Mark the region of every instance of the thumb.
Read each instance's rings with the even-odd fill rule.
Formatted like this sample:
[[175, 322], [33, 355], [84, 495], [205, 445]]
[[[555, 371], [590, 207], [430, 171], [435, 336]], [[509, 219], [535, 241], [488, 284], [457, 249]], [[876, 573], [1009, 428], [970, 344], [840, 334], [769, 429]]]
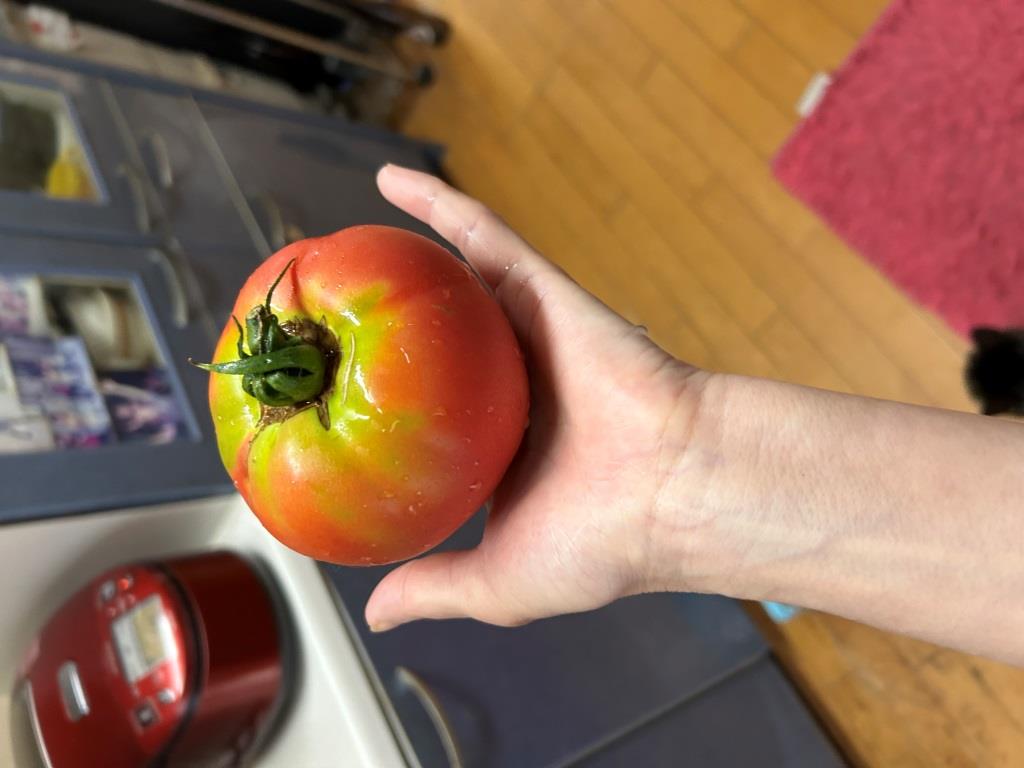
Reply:
[[388, 201], [427, 224], [456, 247], [492, 289], [521, 341], [528, 342], [533, 321], [543, 300], [560, 305], [564, 316], [586, 318], [589, 325], [597, 316], [614, 323], [623, 322], [596, 299], [581, 288], [557, 266], [540, 255], [493, 212], [480, 202], [456, 190], [440, 179], [425, 173], [389, 164], [380, 169], [377, 178], [378, 188]]
[[409, 562], [388, 573], [376, 587], [366, 606], [365, 618], [372, 631], [382, 632], [416, 619], [477, 618], [490, 623], [508, 625], [520, 623], [496, 600], [483, 575], [478, 549], [468, 551], [439, 553]]

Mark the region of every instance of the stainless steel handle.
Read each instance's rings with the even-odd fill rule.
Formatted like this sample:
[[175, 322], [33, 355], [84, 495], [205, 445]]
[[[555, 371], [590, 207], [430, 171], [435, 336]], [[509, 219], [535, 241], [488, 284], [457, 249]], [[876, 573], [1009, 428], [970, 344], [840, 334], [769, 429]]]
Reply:
[[142, 137], [151, 149], [156, 165], [157, 182], [162, 189], [169, 190], [174, 186], [174, 173], [167, 144], [160, 132], [152, 131]]
[[265, 212], [269, 230], [268, 237], [272, 250], [276, 252], [287, 245], [287, 241], [285, 231], [285, 224], [281, 210], [275, 199], [268, 192], [260, 197], [260, 201]]
[[188, 296], [181, 273], [181, 267], [176, 258], [164, 248], [150, 250], [150, 259], [164, 272], [165, 278], [170, 294], [172, 310], [172, 321], [177, 328], [185, 328], [190, 322], [190, 309]]
[[31, 684], [26, 679], [18, 684], [10, 701], [11, 709], [10, 729], [11, 745], [17, 766], [27, 768], [53, 768], [53, 764], [47, 751], [43, 738]]
[[79, 674], [77, 664], [72, 660], [67, 660], [58, 669], [57, 678], [58, 686], [65, 711], [71, 722], [76, 722], [89, 714], [91, 710], [89, 702]]
[[396, 668], [395, 678], [398, 684], [414, 694], [431, 721], [439, 737], [451, 768], [463, 768], [463, 758], [453, 730], [436, 696], [420, 676], [402, 665]]
[[298, 226], [286, 220], [278, 203], [269, 193], [264, 193], [257, 198], [265, 213], [269, 231], [266, 236], [272, 251], [276, 252], [291, 243], [306, 238], [304, 231]]
[[147, 234], [153, 232], [153, 219], [145, 180], [139, 170], [133, 165], [129, 163], [123, 163], [118, 169], [118, 175], [124, 177], [128, 183], [131, 191], [137, 226], [141, 232]]

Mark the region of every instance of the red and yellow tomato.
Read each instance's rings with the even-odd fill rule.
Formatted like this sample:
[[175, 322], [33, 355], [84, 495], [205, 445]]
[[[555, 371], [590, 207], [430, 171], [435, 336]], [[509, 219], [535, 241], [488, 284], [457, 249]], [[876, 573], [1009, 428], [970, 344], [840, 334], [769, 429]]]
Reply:
[[[406, 230], [377, 226], [361, 226], [289, 245], [266, 261], [251, 276], [236, 299], [235, 315], [246, 323], [229, 322], [216, 346], [209, 395], [221, 457], [239, 492], [270, 533], [291, 548], [315, 558], [345, 564], [381, 564], [415, 556], [437, 545], [470, 517], [494, 491], [518, 447], [527, 421], [528, 387], [522, 357], [511, 327], [494, 298], [467, 266], [436, 243]], [[304, 361], [319, 350], [323, 357], [322, 371], [311, 371]]]

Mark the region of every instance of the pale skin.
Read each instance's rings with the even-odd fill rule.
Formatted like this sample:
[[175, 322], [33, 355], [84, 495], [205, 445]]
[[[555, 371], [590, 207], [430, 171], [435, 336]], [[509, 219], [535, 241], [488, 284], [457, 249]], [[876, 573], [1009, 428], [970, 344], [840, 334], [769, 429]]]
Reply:
[[498, 489], [483, 540], [473, 551], [433, 554], [402, 565], [381, 581], [366, 607], [366, 621], [379, 632], [416, 619], [468, 617], [507, 627], [554, 615], [594, 609], [627, 595], [656, 591], [691, 591], [794, 603], [1019, 665], [1024, 663], [1024, 426], [1002, 420], [836, 394], [793, 385], [699, 370], [670, 356], [547, 261], [484, 206], [427, 174], [386, 166], [377, 178], [386, 199], [434, 228], [463, 254], [492, 287], [526, 354], [533, 400], [531, 423], [519, 455]]

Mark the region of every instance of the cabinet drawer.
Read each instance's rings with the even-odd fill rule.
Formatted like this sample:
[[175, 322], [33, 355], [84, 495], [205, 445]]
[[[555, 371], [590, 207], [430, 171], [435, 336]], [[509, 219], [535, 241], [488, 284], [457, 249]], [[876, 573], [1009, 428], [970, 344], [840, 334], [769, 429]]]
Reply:
[[[358, 570], [324, 566], [378, 675], [424, 767], [447, 766], [447, 760], [430, 723], [422, 717], [423, 693], [410, 686], [407, 671], [420, 681], [445, 715], [467, 765], [552, 767], [600, 743], [603, 739], [690, 696], [767, 653], [766, 646], [738, 604], [720, 597], [664, 594], [627, 598], [597, 611], [544, 620], [511, 630], [468, 621], [418, 622], [377, 636], [368, 631], [362, 617], [366, 600], [385, 569]], [[479, 517], [458, 532], [445, 546], [462, 549], [479, 539], [483, 520]]]
[[218, 456], [207, 400], [207, 375], [186, 364], [188, 357], [206, 358], [213, 352], [213, 329], [204, 311], [196, 308], [175, 267], [173, 256], [157, 249], [0, 234], [0, 276], [7, 310], [0, 324], [6, 378], [0, 423], [0, 483], [6, 489], [0, 499], [0, 523], [227, 492], [232, 488]]
[[704, 768], [735, 768], [739, 766], [757, 766], [761, 768], [838, 768], [845, 763], [772, 660], [765, 659], [743, 670], [701, 695], [613, 743], [605, 749], [578, 763], [581, 768], [676, 768], [682, 764]]
[[269, 251], [276, 251], [289, 242], [306, 237], [324, 235], [356, 224], [386, 224], [408, 228], [434, 237], [429, 228], [385, 202], [375, 187], [376, 171], [388, 161], [430, 171], [430, 156], [425, 145], [393, 135], [343, 123], [307, 122], [201, 100], [201, 111], [263, 234]]
[[112, 110], [110, 88], [102, 81], [58, 68], [0, 56], [0, 229], [67, 235], [138, 238], [152, 234], [152, 222], [145, 197], [144, 181], [131, 163]]
[[[163, 92], [116, 84], [112, 89], [149, 182], [158, 195], [161, 211], [171, 232], [186, 248], [222, 246], [237, 252], [248, 249], [254, 262], [260, 258], [260, 239], [253, 220], [246, 224], [245, 202], [231, 180], [204, 124], [202, 116], [192, 97], [188, 93]], [[261, 157], [249, 157], [247, 163], [262, 163]]]

